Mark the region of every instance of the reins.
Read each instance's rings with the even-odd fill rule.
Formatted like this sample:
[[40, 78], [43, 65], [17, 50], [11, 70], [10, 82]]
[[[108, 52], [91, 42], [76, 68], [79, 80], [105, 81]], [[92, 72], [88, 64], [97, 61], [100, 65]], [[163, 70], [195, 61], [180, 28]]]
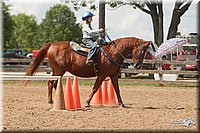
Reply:
[[123, 67], [123, 64], [119, 64], [117, 63], [109, 56], [108, 55], [103, 49], [101, 46], [100, 49], [108, 59], [110, 61], [114, 64], [118, 66]]
[[[114, 44], [116, 49], [119, 54], [130, 66], [130, 68], [135, 68], [133, 67], [141, 61], [139, 60], [142, 54], [142, 50], [144, 46], [144, 44], [142, 44], [142, 47], [140, 49], [140, 55], [139, 53], [138, 58], [135, 64], [133, 64], [130, 62], [129, 62], [127, 58], [123, 56], [123, 55], [116, 47], [115, 43], [114, 43], [106, 32], [104, 32], [106, 36], [109, 40], [111, 43], [112, 44]], [[100, 49], [108, 59], [109, 60], [114, 64], [118, 66], [123, 67], [124, 66], [123, 63], [121, 64], [116, 63], [113, 59], [109, 57], [107, 53], [105, 52], [101, 46], [100, 45]], [[106, 40], [103, 38], [102, 37], [103, 43], [106, 43]]]

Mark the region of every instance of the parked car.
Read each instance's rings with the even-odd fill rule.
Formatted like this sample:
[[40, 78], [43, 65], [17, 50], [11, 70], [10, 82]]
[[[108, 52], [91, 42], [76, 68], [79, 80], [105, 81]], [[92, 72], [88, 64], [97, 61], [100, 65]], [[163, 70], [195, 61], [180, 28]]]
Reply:
[[31, 59], [33, 58], [33, 53], [28, 53], [26, 56]]
[[28, 57], [14, 52], [6, 52], [2, 54], [4, 55], [3, 56], [4, 60], [6, 58], [14, 58], [17, 59], [15, 58], [22, 59], [30, 59]]
[[[30, 60], [31, 59], [26, 56], [26, 52], [22, 50], [16, 49], [10, 50], [12, 49], [8, 50], [2, 54], [3, 59], [2, 64], [6, 65], [7, 64], [12, 65], [17, 64], [21, 64], [26, 65], [24, 64], [29, 64], [29, 61], [28, 62], [20, 59], [25, 59]], [[20, 60], [17, 60], [18, 59]]]
[[[40, 50], [32, 50], [32, 57], [33, 59], [38, 55], [39, 51]], [[47, 57], [48, 53], [48, 51], [47, 51], [45, 59]]]
[[9, 49], [5, 52], [8, 53], [16, 53], [20, 55], [26, 56], [27, 54], [28, 53], [21, 49]]

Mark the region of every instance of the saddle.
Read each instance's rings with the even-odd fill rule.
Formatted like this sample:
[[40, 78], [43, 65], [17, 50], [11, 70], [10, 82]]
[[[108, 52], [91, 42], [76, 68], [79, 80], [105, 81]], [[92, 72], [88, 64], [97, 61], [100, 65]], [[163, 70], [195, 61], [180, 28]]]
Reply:
[[75, 42], [71, 41], [70, 44], [71, 48], [77, 53], [84, 56], [87, 56], [90, 49], [91, 48], [89, 48], [85, 45], [81, 43], [82, 44], [79, 44]]
[[[87, 46], [83, 44], [79, 44], [75, 42], [71, 41], [70, 43], [70, 47], [77, 53], [83, 56], [86, 56], [87, 58], [88, 53], [90, 49], [90, 48], [87, 47]], [[97, 64], [96, 59], [94, 65], [94, 70], [97, 76], [98, 72], [98, 62]]]

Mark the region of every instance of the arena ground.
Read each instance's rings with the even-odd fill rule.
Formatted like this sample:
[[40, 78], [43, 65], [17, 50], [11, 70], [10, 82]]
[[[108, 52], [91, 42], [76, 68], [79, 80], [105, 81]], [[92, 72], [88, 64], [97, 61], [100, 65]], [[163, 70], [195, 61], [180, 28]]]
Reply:
[[[42, 83], [30, 83], [24, 89], [19, 82], [14, 81], [10, 81], [3, 84], [4, 88], [3, 99], [3, 130], [7, 131], [76, 131], [115, 131], [163, 131], [197, 131], [198, 125], [198, 118], [197, 113], [199, 108], [197, 104], [198, 95], [197, 91], [197, 87], [188, 87], [162, 86], [164, 87], [155, 86], [120, 85], [121, 95], [124, 102], [127, 108], [123, 108], [116, 106], [103, 106], [99, 107], [93, 106], [84, 110], [72, 111], [49, 111], [53, 107], [47, 103], [47, 85]], [[79, 88], [81, 100], [81, 105], [82, 107], [86, 106], [85, 102], [92, 88], [91, 84], [87, 85], [81, 84]], [[190, 119], [195, 123], [187, 127], [183, 126], [183, 120]], [[65, 88], [65, 82], [63, 82], [63, 88]]]

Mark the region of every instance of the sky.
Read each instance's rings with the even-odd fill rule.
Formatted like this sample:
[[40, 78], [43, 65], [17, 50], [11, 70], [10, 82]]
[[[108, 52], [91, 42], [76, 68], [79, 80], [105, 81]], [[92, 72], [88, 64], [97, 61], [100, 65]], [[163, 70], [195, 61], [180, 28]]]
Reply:
[[[113, 10], [107, 6], [106, 7], [106, 30], [112, 40], [123, 37], [127, 37], [131, 36], [141, 38], [145, 40], [149, 40], [153, 41], [154, 39], [152, 21], [150, 15], [147, 14], [138, 9], [133, 9], [132, 7], [128, 6], [123, 6], [115, 10]], [[56, 4], [60, 4], [63, 2], [60, 0], [3, 0], [7, 3], [12, 5], [11, 10], [11, 14], [14, 15], [21, 13], [31, 14], [35, 16], [36, 16], [37, 22], [40, 23], [45, 16], [45, 14], [48, 9]], [[180, 31], [182, 35], [187, 35], [192, 32], [197, 32], [197, 4], [198, 0], [194, 0], [188, 11], [183, 15], [179, 29], [178, 31]], [[165, 39], [167, 34], [170, 22], [175, 0], [164, 0], [164, 35]], [[81, 17], [84, 12], [89, 10], [89, 8], [88, 7], [79, 9], [80, 10], [76, 11], [71, 7], [71, 10], [74, 11], [75, 15], [77, 18], [77, 23], [84, 23], [81, 19]], [[98, 8], [97, 11], [92, 11], [95, 15], [93, 19], [92, 25], [93, 29], [99, 28], [98, 27]]]

